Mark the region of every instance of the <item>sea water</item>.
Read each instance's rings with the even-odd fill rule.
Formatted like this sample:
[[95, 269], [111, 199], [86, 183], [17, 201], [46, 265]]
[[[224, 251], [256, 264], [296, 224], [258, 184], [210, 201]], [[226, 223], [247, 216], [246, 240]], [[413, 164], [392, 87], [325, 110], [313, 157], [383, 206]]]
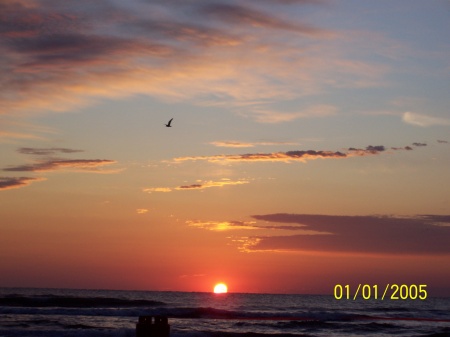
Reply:
[[68, 337], [127, 337], [136, 336], [136, 326], [139, 316], [148, 315], [163, 315], [169, 318], [171, 337], [189, 337], [200, 336], [228, 337], [343, 336], [422, 336], [435, 337], [450, 336], [450, 298], [429, 298], [422, 300], [383, 301], [379, 300], [337, 300], [332, 296], [306, 295], [241, 294], [237, 293], [220, 294], [204, 293], [132, 291], [82, 290], [52, 289], [22, 289], [6, 288], [0, 290], [0, 336], [5, 337], [23, 336]]

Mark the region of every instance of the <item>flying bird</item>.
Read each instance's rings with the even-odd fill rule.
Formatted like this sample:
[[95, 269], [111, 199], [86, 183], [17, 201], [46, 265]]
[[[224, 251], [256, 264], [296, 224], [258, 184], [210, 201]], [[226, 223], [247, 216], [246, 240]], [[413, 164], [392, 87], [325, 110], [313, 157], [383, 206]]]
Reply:
[[167, 127], [171, 127], [171, 123], [173, 119], [173, 118], [169, 120], [167, 124], [164, 125]]

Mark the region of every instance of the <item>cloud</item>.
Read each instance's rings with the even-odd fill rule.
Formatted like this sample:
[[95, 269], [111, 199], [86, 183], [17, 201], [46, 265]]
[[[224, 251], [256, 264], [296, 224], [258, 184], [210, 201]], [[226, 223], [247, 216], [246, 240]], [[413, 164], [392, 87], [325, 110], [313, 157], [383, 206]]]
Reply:
[[[63, 170], [68, 170], [81, 172], [102, 173], [102, 174], [115, 173], [120, 172], [117, 170], [106, 170], [102, 169], [103, 166], [116, 163], [116, 161], [103, 159], [75, 159], [71, 160], [58, 158], [48, 158], [45, 160], [40, 160], [31, 164], [27, 164], [7, 167], [2, 169], [3, 171], [10, 172], [49, 172]], [[48, 156], [61, 153], [74, 153], [83, 152], [83, 150], [53, 147], [54, 148], [42, 148], [20, 147], [17, 151], [23, 154], [38, 156]], [[25, 186], [34, 181], [45, 180], [44, 178], [32, 178], [28, 177], [14, 178], [0, 178], [0, 188], [5, 189]]]
[[[381, 152], [387, 151], [386, 150], [385, 146], [381, 145], [374, 146], [370, 145], [365, 148], [365, 149], [354, 148], [350, 148], [347, 150], [356, 155], [363, 156], [369, 154], [378, 154]], [[400, 148], [394, 148], [397, 150]]]
[[414, 149], [410, 146], [407, 146], [403, 147], [391, 147], [392, 150], [403, 150], [410, 151]]
[[245, 42], [238, 34], [230, 34], [224, 31], [203, 25], [188, 23], [181, 23], [172, 21], [150, 20], [145, 20], [137, 21], [131, 24], [136, 30], [154, 37], [156, 39], [159, 37], [163, 36], [174, 41], [184, 43], [193, 43], [203, 47], [226, 46], [235, 46]]
[[257, 230], [261, 232], [274, 231], [295, 231], [304, 235], [327, 235], [332, 233], [307, 229], [305, 230], [306, 226], [300, 225], [268, 225], [267, 223], [259, 224], [255, 221], [208, 221], [194, 220], [190, 220], [185, 222], [190, 226], [214, 231], [237, 230]]
[[0, 129], [0, 139], [42, 139], [42, 137], [26, 133], [21, 132], [1, 131]]
[[118, 171], [111, 171], [103, 170], [99, 169], [100, 167], [116, 163], [117, 162], [112, 160], [98, 159], [76, 159], [74, 160], [53, 160], [43, 161], [33, 164], [28, 164], [4, 168], [3, 171], [16, 172], [45, 172], [61, 170], [70, 170], [90, 172], [99, 173], [114, 173]]
[[323, 4], [327, 3], [327, 0], [259, 0], [262, 2], [269, 2], [277, 4], [293, 4], [297, 3], [304, 4]]
[[154, 188], [145, 188], [144, 187], [143, 192], [151, 193], [156, 192], [165, 192], [163, 193], [171, 192], [172, 190], [172, 188], [164, 187], [158, 187]]
[[[366, 149], [354, 148], [350, 148], [347, 150], [356, 155], [358, 155], [363, 156], [369, 154], [379, 154], [379, 153], [387, 151], [386, 147], [382, 145], [380, 145], [374, 146], [370, 145], [365, 148]], [[390, 149], [395, 151], [399, 151], [403, 150], [410, 151], [414, 149], [410, 146], [405, 146], [403, 147], [391, 147]], [[428, 145], [424, 143], [420, 143], [414, 142], [416, 143], [411, 144], [416, 147], [423, 147]]]
[[441, 118], [429, 116], [421, 114], [410, 112], [405, 112], [404, 114], [403, 112], [402, 120], [406, 123], [418, 126], [425, 127], [436, 125], [450, 125], [450, 119]]
[[343, 158], [347, 157], [347, 154], [340, 152], [307, 150], [309, 151], [291, 151], [285, 152], [263, 153], [253, 153], [233, 155], [225, 155], [203, 156], [182, 157], [174, 158], [174, 162], [193, 161], [202, 160], [215, 163], [232, 162], [281, 162], [288, 163], [294, 161], [298, 161], [305, 162], [309, 160], [320, 158]]
[[210, 143], [211, 144], [218, 147], [226, 147], [237, 148], [250, 147], [254, 147], [255, 145], [255, 143], [242, 142], [238, 141], [215, 141]]
[[[383, 145], [370, 145], [365, 148], [349, 148], [344, 152], [340, 151], [308, 150], [302, 150], [282, 152], [262, 153], [230, 154], [225, 154], [206, 156], [194, 156], [178, 157], [173, 159], [174, 162], [179, 163], [187, 161], [207, 161], [213, 163], [253, 162], [281, 162], [285, 163], [298, 162], [307, 162], [308, 160], [321, 159], [338, 159], [349, 158], [357, 156], [362, 157], [360, 156], [378, 155], [382, 153], [387, 152], [387, 148]], [[397, 151], [402, 150], [410, 151], [414, 149], [410, 146], [406, 146], [404, 147], [391, 147], [390, 149]], [[228, 142], [212, 142], [218, 146], [226, 146]], [[231, 147], [242, 147], [240, 142], [233, 142]], [[423, 143], [413, 143], [414, 146], [419, 147], [427, 146]], [[243, 143], [247, 145], [259, 143]]]
[[444, 140], [437, 140], [438, 143], [446, 144], [450, 143], [448, 141]]
[[[450, 215], [418, 215], [410, 217], [380, 216], [343, 216], [277, 213], [279, 214], [253, 215], [254, 220], [283, 224], [287, 223], [294, 224], [300, 228], [322, 232], [324, 235], [296, 235], [256, 236], [250, 237], [244, 243], [247, 251], [285, 251], [343, 253], [359, 254], [404, 255], [450, 255], [450, 247], [448, 243], [450, 239]], [[282, 224], [280, 229], [284, 229]]]
[[245, 184], [249, 183], [249, 181], [243, 180], [234, 181], [228, 180], [222, 180], [220, 181], [207, 181], [196, 184], [179, 186], [174, 189], [179, 190], [196, 190], [214, 187], [221, 187], [231, 185], [238, 185]]
[[254, 229], [258, 229], [253, 225], [257, 222], [251, 221], [246, 222], [240, 221], [201, 221], [197, 220], [193, 221], [185, 221], [188, 226], [214, 231], [227, 231], [231, 230]]
[[[368, 83], [377, 83], [386, 70], [383, 66], [353, 59], [353, 54], [346, 55], [334, 44], [321, 43], [332, 36], [340, 35], [297, 18], [291, 21], [279, 13], [295, 9], [284, 5], [300, 6], [321, 1], [267, 1], [232, 4], [228, 1], [131, 1], [126, 4], [107, 0], [69, 2], [50, 0], [3, 1], [0, 6], [0, 55], [2, 55], [0, 85], [3, 89], [0, 93], [0, 113], [15, 116], [22, 113], [65, 111], [93, 103], [102, 98], [118, 99], [143, 94], [167, 100], [185, 100], [200, 104], [216, 103], [227, 104], [233, 108], [256, 102], [271, 102], [275, 99], [293, 98], [320, 92], [330, 86], [346, 86], [359, 87]], [[279, 118], [301, 118], [272, 112], [253, 116], [264, 120]], [[264, 111], [264, 104], [258, 104], [259, 112]]]
[[338, 109], [334, 106], [322, 104], [320, 105], [311, 106], [301, 110], [292, 112], [288, 112], [272, 110], [265, 108], [260, 108], [256, 107], [248, 109], [241, 113], [242, 115], [247, 116], [254, 118], [257, 122], [264, 123], [278, 123], [289, 122], [297, 119], [304, 118], [318, 118], [332, 116], [337, 114]]
[[34, 182], [46, 180], [45, 178], [39, 177], [0, 177], [0, 190], [5, 190], [24, 187], [29, 185]]
[[237, 5], [221, 3], [214, 3], [203, 6], [201, 10], [202, 14], [208, 15], [230, 24], [246, 25], [258, 28], [266, 28], [286, 30], [308, 35], [323, 35], [326, 31], [306, 24], [296, 23], [291, 23], [286, 20], [280, 19], [270, 14], [248, 7]]
[[[0, 111], [0, 141], [5, 142], [13, 142], [17, 139], [44, 140], [48, 138], [42, 134], [55, 134], [55, 130], [51, 128], [16, 120], [15, 116], [2, 115]], [[1, 111], [1, 99], [0, 101], [0, 109]]]
[[23, 147], [18, 149], [18, 152], [23, 154], [40, 155], [50, 155], [58, 153], [72, 153], [83, 152], [83, 150], [79, 150], [66, 148], [35, 148]]
[[189, 185], [184, 185], [173, 188], [167, 187], [145, 188], [144, 187], [143, 191], [148, 193], [157, 192], [170, 192], [174, 190], [202, 190], [207, 188], [216, 187], [222, 187], [232, 185], [240, 185], [250, 183], [246, 180], [240, 180], [234, 181], [227, 179], [223, 179], [220, 181], [203, 181], [205, 182], [199, 181], [198, 183]]
[[241, 148], [247, 147], [264, 146], [269, 146], [290, 145], [298, 145], [298, 143], [290, 142], [251, 142], [231, 141], [215, 141], [209, 143], [213, 145], [219, 147]]
[[148, 212], [148, 209], [138, 208], [140, 209], [136, 209], [137, 214], [144, 214]]

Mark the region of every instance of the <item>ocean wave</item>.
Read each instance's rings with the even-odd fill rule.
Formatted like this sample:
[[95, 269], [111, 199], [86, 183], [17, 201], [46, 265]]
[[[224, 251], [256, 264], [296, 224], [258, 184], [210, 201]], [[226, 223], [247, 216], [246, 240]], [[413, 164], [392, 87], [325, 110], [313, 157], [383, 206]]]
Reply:
[[170, 336], [175, 337], [313, 337], [317, 335], [306, 334], [302, 333], [269, 333], [247, 332], [239, 332], [217, 331], [192, 331], [194, 332], [177, 333]]
[[126, 299], [107, 297], [80, 297], [70, 296], [48, 295], [40, 295], [32, 297], [14, 294], [0, 297], [0, 306], [7, 307], [49, 307], [72, 308], [90, 308], [113, 307], [143, 307], [162, 306], [166, 304], [163, 302], [150, 300], [136, 299]]
[[113, 330], [97, 329], [88, 329], [90, 330], [82, 329], [61, 330], [47, 329], [42, 329], [33, 331], [25, 330], [4, 330], [0, 328], [0, 336], [15, 337], [24, 337], [22, 336], [31, 337], [135, 337], [135, 329], [117, 329]]
[[122, 291], [28, 289], [0, 290], [0, 337], [134, 337], [139, 316], [167, 316], [171, 327], [171, 337], [299, 337], [404, 335], [418, 337], [450, 337], [450, 319], [448, 315], [449, 301], [431, 299], [426, 302], [405, 303], [401, 302], [336, 302], [332, 298], [323, 296], [232, 294], [218, 297], [211, 294], [170, 292], [130, 292]]

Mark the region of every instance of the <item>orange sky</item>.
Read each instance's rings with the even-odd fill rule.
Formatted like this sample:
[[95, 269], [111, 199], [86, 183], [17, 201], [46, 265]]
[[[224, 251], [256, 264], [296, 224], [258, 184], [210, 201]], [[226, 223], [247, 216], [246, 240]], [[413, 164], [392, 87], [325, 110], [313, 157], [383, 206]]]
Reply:
[[[231, 292], [316, 293], [332, 295], [335, 284], [426, 284], [430, 294], [450, 296], [450, 191], [449, 84], [448, 5], [442, 2], [411, 1], [406, 4], [387, 2], [334, 1], [228, 0], [184, 2], [137, 1], [59, 2], [51, 0], [6, 0], [0, 6], [0, 86], [0, 286], [210, 291], [217, 282], [226, 282]], [[173, 117], [172, 128], [163, 126]]]

